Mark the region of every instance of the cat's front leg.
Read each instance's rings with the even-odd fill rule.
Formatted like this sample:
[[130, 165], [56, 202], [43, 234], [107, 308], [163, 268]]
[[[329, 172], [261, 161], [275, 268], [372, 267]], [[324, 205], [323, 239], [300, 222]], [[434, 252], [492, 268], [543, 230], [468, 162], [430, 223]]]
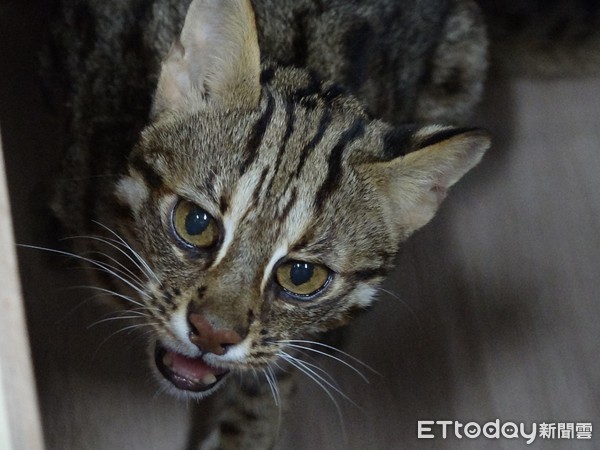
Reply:
[[216, 418], [210, 433], [201, 445], [200, 450], [256, 450], [271, 449], [277, 440], [286, 406], [295, 386], [295, 377], [293, 373], [273, 370], [268, 381], [264, 375], [257, 376], [251, 374], [244, 377], [230, 380], [225, 392], [221, 392], [217, 407]]

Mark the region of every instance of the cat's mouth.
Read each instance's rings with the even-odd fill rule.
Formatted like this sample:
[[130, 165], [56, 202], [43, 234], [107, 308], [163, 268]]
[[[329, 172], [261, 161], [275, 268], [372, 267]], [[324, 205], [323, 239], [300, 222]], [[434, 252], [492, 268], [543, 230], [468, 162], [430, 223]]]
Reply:
[[161, 374], [178, 389], [193, 392], [203, 392], [211, 390], [219, 384], [226, 376], [229, 372], [229, 370], [217, 368], [206, 363], [201, 357], [193, 358], [184, 355], [167, 349], [157, 342], [155, 349], [154, 356], [156, 366]]

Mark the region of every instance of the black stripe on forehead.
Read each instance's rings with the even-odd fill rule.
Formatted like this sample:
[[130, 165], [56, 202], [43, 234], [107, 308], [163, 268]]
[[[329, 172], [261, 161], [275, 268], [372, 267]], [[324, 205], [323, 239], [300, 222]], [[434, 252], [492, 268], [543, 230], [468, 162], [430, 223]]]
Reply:
[[156, 172], [155, 168], [150, 165], [141, 155], [138, 154], [130, 160], [130, 166], [138, 172], [140, 173], [151, 189], [157, 189], [163, 186], [164, 184], [163, 180], [161, 175]]
[[287, 203], [283, 209], [281, 214], [278, 218], [279, 223], [283, 223], [286, 221], [289, 214], [294, 205], [296, 204], [298, 196], [297, 187], [294, 187]]
[[251, 198], [252, 198], [252, 205], [254, 205], [258, 204], [259, 198], [268, 173], [270, 169], [270, 166], [266, 166], [263, 170], [260, 177], [259, 181], [256, 186]]
[[253, 127], [250, 138], [246, 146], [246, 152], [247, 156], [240, 169], [240, 175], [243, 175], [258, 156], [258, 149], [262, 142], [262, 140], [274, 113], [275, 105], [275, 101], [273, 95], [268, 90], [264, 90], [265, 94], [267, 97], [267, 104], [263, 112]]
[[279, 172], [280, 166], [290, 138], [295, 128], [296, 116], [294, 110], [294, 105], [290, 102], [286, 102], [285, 108], [286, 116], [286, 128], [284, 136], [278, 152], [276, 161], [271, 179], [267, 188], [267, 192], [270, 192], [276, 179]]
[[332, 119], [332, 113], [327, 109], [325, 109], [321, 117], [315, 134], [309, 143], [303, 148], [298, 165], [295, 172], [295, 177], [298, 177], [302, 170], [305, 164], [307, 159], [315, 148], [321, 141]]
[[360, 119], [356, 119], [349, 129], [344, 132], [329, 155], [328, 162], [328, 172], [325, 180], [319, 189], [316, 195], [316, 206], [318, 211], [322, 211], [323, 206], [330, 196], [339, 186], [343, 170], [342, 163], [343, 153], [347, 146], [357, 139], [364, 135], [365, 129], [364, 122]]

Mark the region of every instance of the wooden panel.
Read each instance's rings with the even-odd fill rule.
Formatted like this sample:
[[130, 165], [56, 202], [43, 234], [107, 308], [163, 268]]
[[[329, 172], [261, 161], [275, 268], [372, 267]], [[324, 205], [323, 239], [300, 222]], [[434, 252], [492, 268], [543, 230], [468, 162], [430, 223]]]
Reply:
[[0, 448], [18, 450], [41, 450], [43, 446], [32, 367], [16, 260], [10, 209], [8, 197], [1, 141], [0, 142], [0, 256], [0, 325], [0, 334], [2, 341], [0, 348]]

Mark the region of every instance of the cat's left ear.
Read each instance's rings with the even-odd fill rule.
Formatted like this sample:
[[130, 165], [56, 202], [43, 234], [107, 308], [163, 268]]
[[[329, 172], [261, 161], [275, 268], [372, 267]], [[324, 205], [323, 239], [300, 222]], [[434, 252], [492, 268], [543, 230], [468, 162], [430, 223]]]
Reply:
[[405, 238], [431, 220], [447, 193], [448, 189], [479, 162], [491, 143], [490, 135], [482, 129], [464, 129], [434, 126], [420, 128], [408, 141], [408, 153], [388, 161], [360, 165], [358, 169], [359, 173], [381, 193], [383, 202], [389, 214], [389, 218], [400, 238]]
[[174, 43], [161, 68], [161, 72], [152, 108], [152, 116], [156, 116], [165, 111], [179, 111], [199, 109], [205, 101], [213, 101], [218, 105], [235, 108], [246, 107], [251, 108], [258, 105], [260, 96], [260, 55], [254, 14], [250, 0], [194, 0], [189, 7], [180, 39]]

